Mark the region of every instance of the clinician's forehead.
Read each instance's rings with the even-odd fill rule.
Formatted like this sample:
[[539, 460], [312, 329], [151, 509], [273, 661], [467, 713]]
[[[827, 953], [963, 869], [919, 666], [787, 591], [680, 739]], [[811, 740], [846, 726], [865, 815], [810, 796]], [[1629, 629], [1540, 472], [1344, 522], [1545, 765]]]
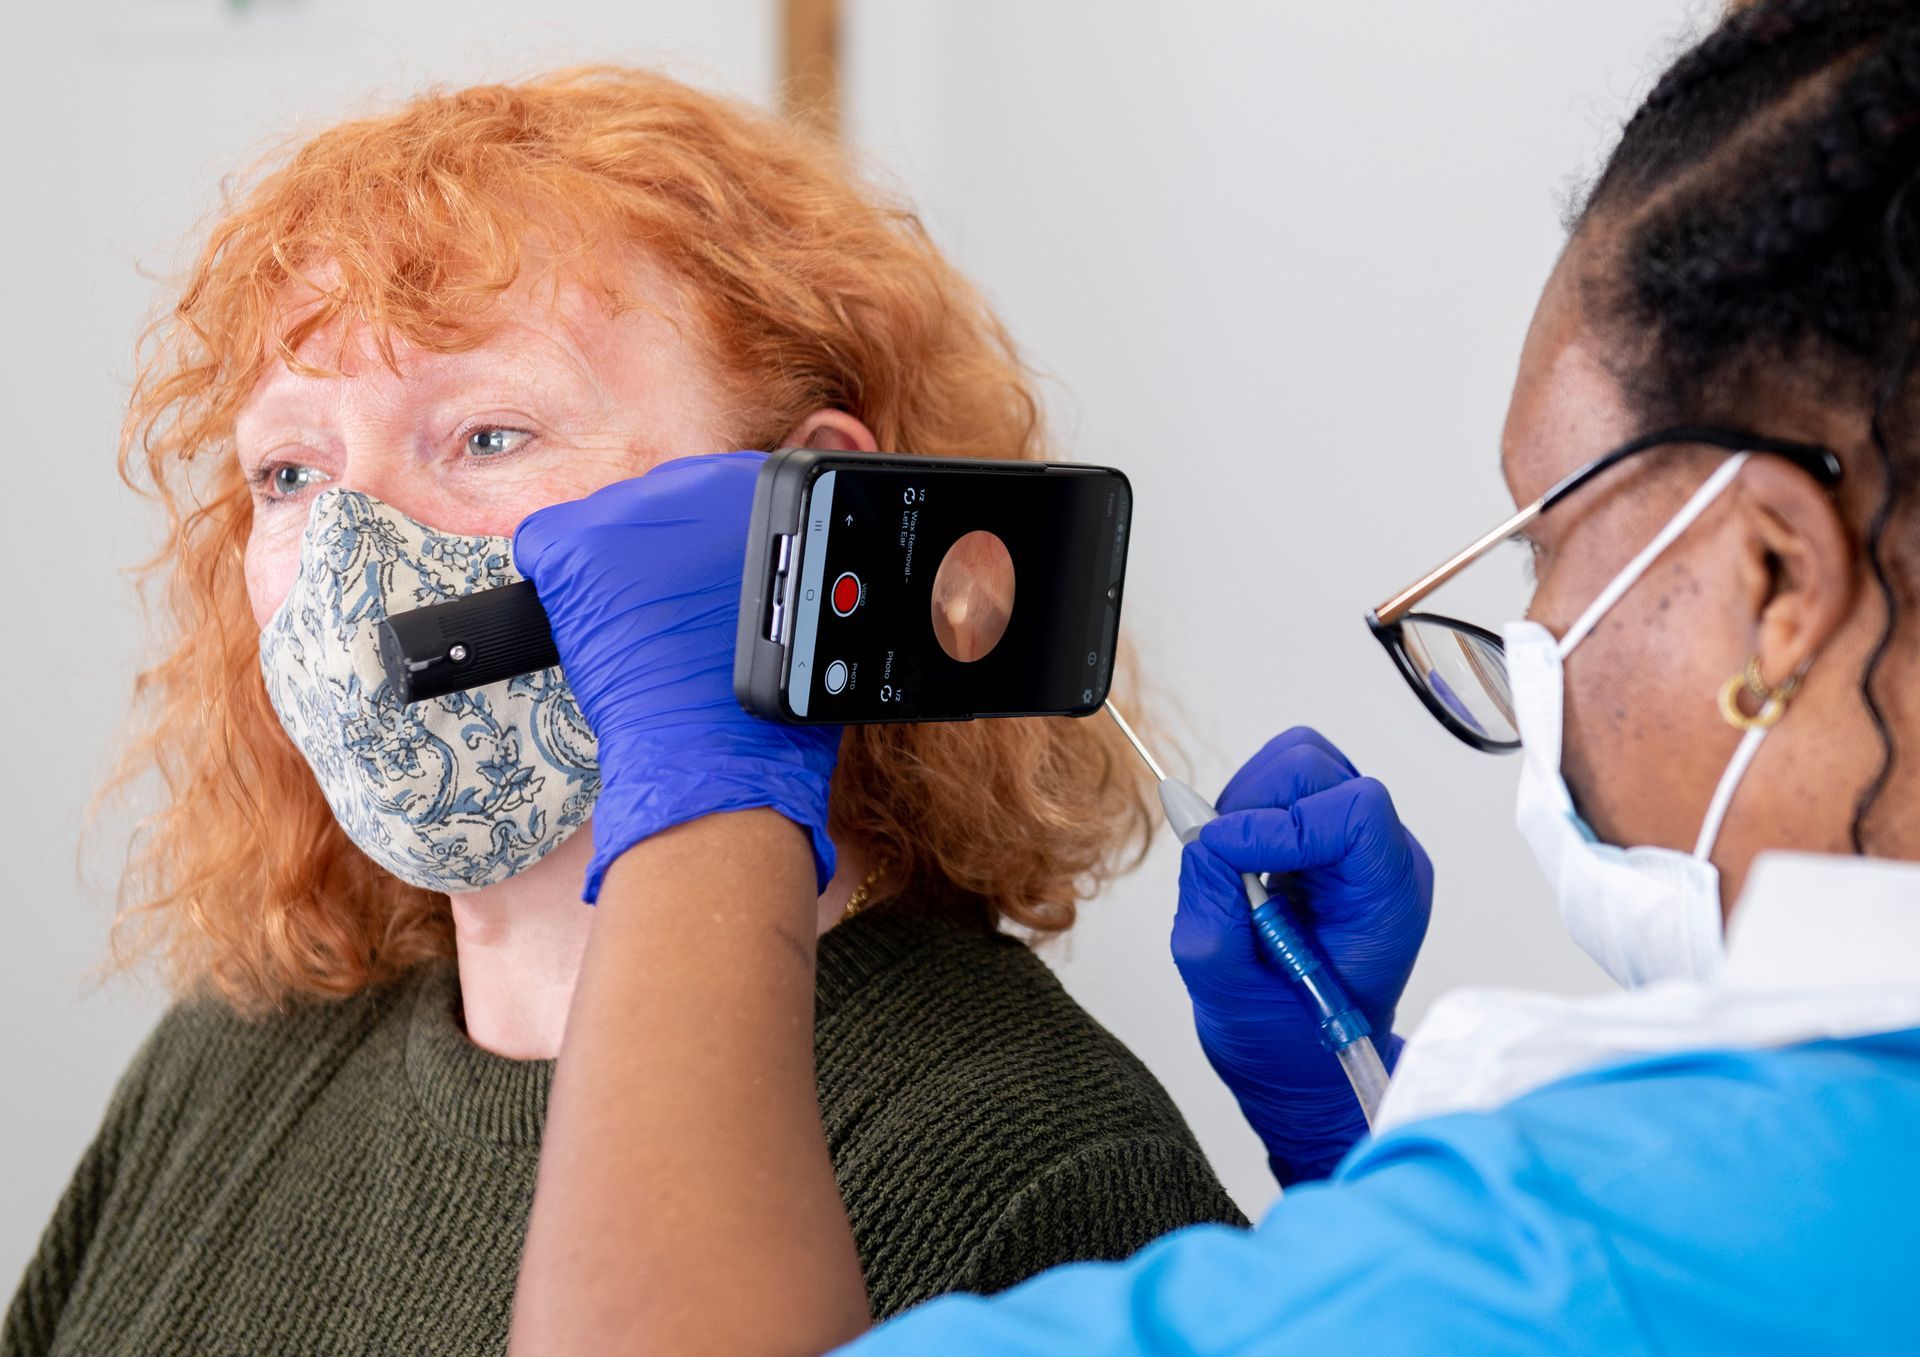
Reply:
[[1572, 300], [1559, 272], [1547, 287], [1525, 342], [1502, 442], [1501, 468], [1516, 505], [1529, 504], [1566, 476], [1635, 436], [1638, 430], [1623, 389], [1608, 367], [1602, 343]]

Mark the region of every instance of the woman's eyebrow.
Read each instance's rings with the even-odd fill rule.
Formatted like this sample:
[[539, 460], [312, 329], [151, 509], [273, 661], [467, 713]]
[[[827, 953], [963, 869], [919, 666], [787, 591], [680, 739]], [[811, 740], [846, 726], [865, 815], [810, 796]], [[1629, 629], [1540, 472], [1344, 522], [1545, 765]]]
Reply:
[[1508, 456], [1503, 439], [1496, 444], [1494, 463], [1495, 474], [1499, 480], [1502, 491], [1515, 501], [1516, 508], [1529, 501], [1521, 501], [1517, 495], [1514, 479], [1508, 464]]
[[435, 405], [502, 394], [548, 398], [562, 397], [583, 385], [598, 390], [599, 379], [590, 362], [570, 337], [564, 338], [528, 328], [516, 334], [507, 343], [473, 349], [442, 370], [433, 383], [433, 401]]
[[438, 384], [419, 406], [419, 421], [436, 436], [450, 436], [461, 424], [475, 418], [496, 417], [507, 419], [517, 416], [542, 422], [563, 417], [569, 408], [569, 394], [549, 375], [497, 369], [477, 372]]
[[313, 427], [314, 403], [307, 394], [298, 390], [268, 388], [256, 396], [235, 416], [233, 430], [236, 442], [250, 442], [287, 429], [306, 431]]

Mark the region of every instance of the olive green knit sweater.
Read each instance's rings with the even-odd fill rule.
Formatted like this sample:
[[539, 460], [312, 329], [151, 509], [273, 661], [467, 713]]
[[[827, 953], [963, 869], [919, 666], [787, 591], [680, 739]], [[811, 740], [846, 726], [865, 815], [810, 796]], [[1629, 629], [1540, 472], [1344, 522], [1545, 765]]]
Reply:
[[[552, 1065], [490, 1056], [463, 1038], [454, 973], [443, 965], [384, 990], [251, 1023], [209, 1004], [183, 1006], [165, 1017], [123, 1080], [17, 1292], [0, 1333], [0, 1357], [34, 1354], [466, 1354], [503, 1351], [523, 1230], [530, 1204]], [[821, 941], [816, 1050], [824, 1125], [877, 1316], [948, 1290], [994, 1291], [1062, 1260], [1124, 1256], [1159, 1234], [1196, 1221], [1240, 1221], [1165, 1092], [1127, 1050], [1079, 1009], [1024, 946], [948, 915], [893, 906], [837, 928]]]

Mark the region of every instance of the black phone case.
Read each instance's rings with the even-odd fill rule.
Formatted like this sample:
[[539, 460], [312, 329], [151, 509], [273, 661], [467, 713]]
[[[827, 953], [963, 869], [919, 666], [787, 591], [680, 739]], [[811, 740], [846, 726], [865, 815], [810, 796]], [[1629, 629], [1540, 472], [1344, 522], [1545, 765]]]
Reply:
[[[745, 709], [758, 716], [791, 724], [848, 724], [847, 718], [798, 717], [785, 701], [784, 684], [795, 619], [794, 594], [799, 579], [803, 513], [814, 473], [833, 467], [903, 467], [916, 470], [943, 469], [1010, 475], [1042, 475], [1061, 470], [1116, 476], [1132, 495], [1126, 476], [1113, 467], [992, 459], [946, 459], [900, 454], [784, 449], [771, 454], [758, 473], [744, 563], [733, 678], [735, 696]], [[1092, 702], [1072, 708], [993, 715], [1086, 715], [1102, 707], [1111, 679], [1101, 684]], [[975, 719], [977, 712], [912, 717], [913, 723]], [[858, 717], [854, 724], [899, 724], [900, 718]], [[780, 617], [780, 636], [770, 634], [769, 617]], [[1124, 556], [1120, 598], [1115, 601], [1116, 624], [1124, 591]]]

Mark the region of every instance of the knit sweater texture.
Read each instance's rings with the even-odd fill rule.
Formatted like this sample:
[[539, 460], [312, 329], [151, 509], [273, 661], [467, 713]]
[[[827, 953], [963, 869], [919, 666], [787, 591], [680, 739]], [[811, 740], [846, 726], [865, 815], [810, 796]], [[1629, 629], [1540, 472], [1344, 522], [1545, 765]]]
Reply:
[[[126, 1073], [43, 1238], [0, 1329], [0, 1357], [504, 1352], [514, 1281], [532, 1196], [552, 1065], [492, 1056], [464, 1038], [454, 968], [438, 964], [380, 990], [251, 1022], [207, 1001], [170, 1011]], [[1138, 1061], [1067, 996], [1046, 966], [1019, 943], [948, 911], [892, 905], [835, 928], [820, 941], [815, 1052], [824, 1128], [877, 1317], [951, 1290], [994, 1292], [1061, 1261], [1122, 1257], [1164, 1232], [1202, 1221], [1242, 1222], [1167, 1095]]]

